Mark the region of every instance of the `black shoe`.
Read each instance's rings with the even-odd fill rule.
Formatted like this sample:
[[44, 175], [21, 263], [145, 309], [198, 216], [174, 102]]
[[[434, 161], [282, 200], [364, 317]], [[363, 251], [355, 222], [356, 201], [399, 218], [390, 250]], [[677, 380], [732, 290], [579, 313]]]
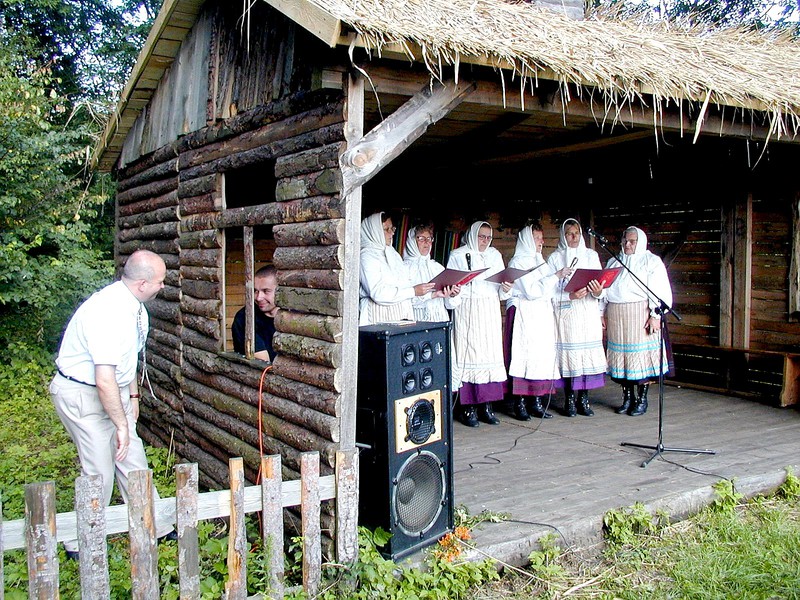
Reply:
[[524, 421], [530, 421], [531, 417], [527, 411], [525, 399], [521, 397], [515, 400], [513, 408], [513, 415], [517, 420]]
[[66, 550], [66, 558], [69, 560], [79, 561], [79, 551], [74, 551]]
[[499, 420], [494, 414], [491, 402], [487, 402], [479, 405], [478, 412], [478, 416], [479, 420], [491, 425], [495, 425], [499, 424]]
[[529, 403], [528, 411], [530, 415], [538, 419], [549, 419], [553, 417], [553, 414], [547, 413], [543, 405], [542, 397], [536, 396], [531, 399]]
[[588, 390], [580, 390], [578, 394], [577, 405], [577, 412], [582, 415], [589, 417], [594, 415], [594, 413], [590, 406], [589, 401], [588, 394]]
[[647, 394], [649, 386], [649, 382], [648, 384], [643, 384], [638, 386], [638, 394], [633, 403], [628, 413], [631, 416], [639, 416], [646, 413], [648, 406]]
[[460, 420], [465, 426], [470, 427], [478, 427], [479, 423], [475, 406], [473, 405], [462, 407]]
[[626, 414], [630, 410], [634, 397], [634, 391], [633, 384], [622, 384], [623, 398], [622, 405], [615, 409], [615, 414]]
[[574, 392], [570, 392], [570, 393], [566, 395], [565, 400], [564, 411], [564, 415], [568, 417], [575, 417], [577, 414], [576, 400]]
[[161, 541], [176, 541], [178, 540], [178, 536], [177, 532], [173, 529], [173, 530], [163, 536], [159, 537], [158, 540]]

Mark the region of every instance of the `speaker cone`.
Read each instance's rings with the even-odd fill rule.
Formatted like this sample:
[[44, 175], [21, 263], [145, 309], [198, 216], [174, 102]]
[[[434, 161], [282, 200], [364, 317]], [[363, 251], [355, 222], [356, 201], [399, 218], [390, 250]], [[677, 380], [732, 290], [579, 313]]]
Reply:
[[427, 399], [420, 399], [411, 406], [406, 409], [406, 433], [405, 440], [410, 441], [418, 445], [425, 443], [431, 436], [435, 430], [435, 419], [436, 417], [434, 403]]
[[429, 389], [433, 385], [434, 381], [434, 374], [432, 368], [424, 368], [420, 373], [420, 378], [419, 382], [421, 390]]
[[417, 384], [416, 373], [412, 372], [405, 372], [402, 377], [402, 387], [404, 394], [409, 394], [415, 391]]
[[420, 349], [419, 354], [421, 362], [430, 362], [433, 357], [433, 349], [431, 344], [428, 340], [420, 344]]
[[416, 351], [416, 347], [412, 344], [407, 344], [402, 347], [401, 354], [402, 366], [408, 366], [413, 365], [416, 361], [417, 352]]
[[397, 525], [407, 536], [422, 536], [435, 522], [444, 505], [446, 488], [444, 465], [434, 453], [422, 451], [409, 457], [401, 467], [393, 484], [392, 504], [393, 516]]

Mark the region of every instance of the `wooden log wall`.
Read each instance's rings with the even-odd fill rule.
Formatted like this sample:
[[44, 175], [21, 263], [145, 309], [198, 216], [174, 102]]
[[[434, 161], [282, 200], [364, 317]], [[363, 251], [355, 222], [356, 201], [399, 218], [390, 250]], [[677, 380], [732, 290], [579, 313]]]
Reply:
[[[119, 265], [134, 250], [142, 246], [158, 252], [168, 264], [166, 286], [159, 298], [148, 304], [152, 325], [147, 350], [152, 392], [144, 385], [141, 436], [153, 445], [173, 444], [179, 456], [199, 463], [201, 482], [212, 487], [228, 486], [228, 457], [243, 456], [246, 476], [255, 481], [261, 452], [281, 455], [284, 478], [299, 478], [302, 452], [319, 450], [322, 474], [332, 474], [338, 447], [341, 398], [337, 368], [340, 364], [343, 220], [338, 159], [343, 143], [343, 104], [339, 92], [318, 92], [285, 98], [192, 133], [119, 171], [118, 248]], [[229, 324], [225, 318], [226, 301], [235, 303], [230, 316], [243, 304], [231, 295], [242, 294], [243, 281], [225, 279], [228, 259], [241, 260], [241, 247], [226, 248], [226, 231], [240, 233], [245, 226], [271, 225], [274, 239], [264, 241], [255, 254], [258, 263], [273, 262], [278, 270], [280, 312], [276, 324], [275, 345], [279, 352], [272, 370], [262, 379], [263, 363], [228, 353]], [[226, 209], [225, 177], [232, 169], [263, 164], [274, 170], [276, 185], [273, 202]], [[332, 508], [326, 508], [322, 525], [333, 529]]]

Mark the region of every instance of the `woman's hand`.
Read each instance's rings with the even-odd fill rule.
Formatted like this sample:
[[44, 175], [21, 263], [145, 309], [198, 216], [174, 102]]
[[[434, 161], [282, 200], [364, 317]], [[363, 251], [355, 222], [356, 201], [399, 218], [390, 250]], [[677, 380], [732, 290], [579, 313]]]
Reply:
[[573, 269], [569, 267], [564, 267], [555, 273], [556, 275], [559, 279], [563, 279], [572, 275], [573, 271]]
[[504, 292], [507, 293], [511, 290], [513, 286], [513, 282], [502, 282], [501, 286]]
[[455, 285], [448, 288], [450, 290], [449, 297], [455, 297], [459, 295], [462, 288], [462, 286], [460, 285]]
[[415, 296], [423, 296], [429, 292], [433, 291], [435, 287], [435, 283], [421, 283], [414, 286]]
[[661, 322], [659, 317], [655, 316], [651, 316], [646, 323], [645, 328], [647, 332], [651, 334], [659, 332], [661, 328]]
[[587, 286], [580, 289], [572, 292], [570, 292], [569, 296], [570, 300], [575, 300], [584, 298], [589, 292]]
[[602, 294], [603, 286], [601, 283], [596, 280], [592, 280], [586, 285], [590, 293], [596, 298], [597, 298]]

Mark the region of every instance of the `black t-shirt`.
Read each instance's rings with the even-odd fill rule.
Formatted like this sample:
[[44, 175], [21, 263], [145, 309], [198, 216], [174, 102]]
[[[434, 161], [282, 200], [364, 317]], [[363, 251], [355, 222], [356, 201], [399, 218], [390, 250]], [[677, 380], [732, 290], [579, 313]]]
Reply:
[[[268, 316], [256, 307], [254, 311], [255, 328], [254, 335], [254, 351], [257, 352], [267, 350], [269, 355], [270, 361], [274, 360], [276, 353], [273, 348], [272, 343], [272, 339], [275, 332], [274, 318]], [[244, 344], [245, 338], [246, 316], [245, 308], [241, 308], [236, 314], [232, 326], [232, 334], [234, 346], [234, 351], [240, 354], [245, 354]]]

